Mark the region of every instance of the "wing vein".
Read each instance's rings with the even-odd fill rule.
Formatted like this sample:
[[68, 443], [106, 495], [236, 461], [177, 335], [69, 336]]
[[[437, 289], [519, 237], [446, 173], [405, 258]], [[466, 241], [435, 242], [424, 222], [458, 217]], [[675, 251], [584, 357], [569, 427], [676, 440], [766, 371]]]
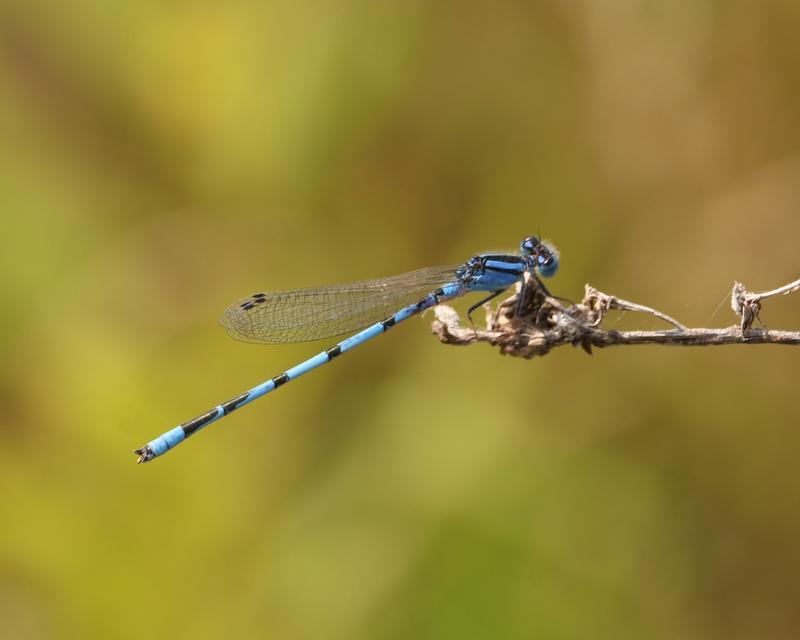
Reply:
[[395, 276], [313, 289], [301, 289], [259, 294], [238, 300], [226, 309], [219, 321], [232, 337], [241, 341], [257, 343], [288, 343], [309, 341], [337, 336], [352, 332], [388, 317], [405, 306], [419, 300], [439, 287], [455, 281], [457, 266], [427, 268]]

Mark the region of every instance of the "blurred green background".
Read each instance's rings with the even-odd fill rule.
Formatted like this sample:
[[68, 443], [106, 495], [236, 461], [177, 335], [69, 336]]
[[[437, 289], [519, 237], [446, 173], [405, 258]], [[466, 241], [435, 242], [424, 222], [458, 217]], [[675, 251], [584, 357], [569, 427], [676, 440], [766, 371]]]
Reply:
[[[283, 639], [528, 638], [797, 638], [800, 634], [800, 479], [796, 349], [771, 347], [701, 349], [631, 348], [585, 353], [567, 348], [530, 362], [501, 357], [484, 345], [459, 349], [441, 345], [430, 334], [430, 313], [234, 415], [154, 464], [137, 467], [132, 451], [158, 434], [330, 345], [263, 346], [234, 343], [215, 323], [225, 305], [253, 291], [328, 284], [460, 261], [481, 250], [515, 249], [523, 236], [541, 231], [562, 250], [562, 270], [552, 283], [554, 293], [579, 300], [584, 283], [663, 310], [690, 325], [721, 326], [736, 322], [724, 298], [736, 278], [758, 291], [798, 278], [800, 167], [800, 4], [793, 1], [521, 1], [119, 2], [29, 2], [0, 7], [0, 289], [3, 299], [0, 372], [0, 622], [3, 638], [270, 638]], [[769, 327], [799, 327], [797, 297], [770, 301], [761, 317]], [[616, 326], [659, 326], [628, 315]]]

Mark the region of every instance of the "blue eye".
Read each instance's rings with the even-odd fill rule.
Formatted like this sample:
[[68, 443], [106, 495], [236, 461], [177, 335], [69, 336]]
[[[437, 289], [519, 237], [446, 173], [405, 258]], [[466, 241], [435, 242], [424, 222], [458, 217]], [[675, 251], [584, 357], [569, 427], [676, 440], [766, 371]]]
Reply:
[[539, 272], [546, 278], [551, 278], [555, 275], [558, 270], [558, 258], [550, 258], [550, 260], [539, 266]]
[[543, 245], [540, 248], [541, 252], [536, 257], [536, 263], [540, 274], [546, 278], [552, 278], [558, 270], [558, 254], [555, 249]]
[[543, 241], [537, 236], [529, 236], [522, 240], [520, 247], [521, 253], [532, 257], [535, 267], [541, 276], [548, 278], [554, 276], [558, 269], [559, 265], [559, 257], [557, 249], [551, 245], [548, 241]]
[[535, 252], [535, 250], [541, 246], [541, 242], [536, 236], [530, 236], [525, 238], [522, 242], [520, 246], [522, 253], [526, 253], [531, 254]]

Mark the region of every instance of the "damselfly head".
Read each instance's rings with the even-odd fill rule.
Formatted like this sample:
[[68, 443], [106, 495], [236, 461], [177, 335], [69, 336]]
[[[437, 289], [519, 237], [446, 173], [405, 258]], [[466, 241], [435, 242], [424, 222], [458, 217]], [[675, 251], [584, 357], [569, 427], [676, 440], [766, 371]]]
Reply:
[[535, 267], [542, 276], [546, 277], [550, 277], [554, 276], [558, 269], [559, 263], [559, 255], [557, 249], [550, 243], [542, 240], [536, 236], [529, 236], [524, 239], [521, 244], [521, 251], [523, 255], [528, 255], [532, 257], [534, 262]]

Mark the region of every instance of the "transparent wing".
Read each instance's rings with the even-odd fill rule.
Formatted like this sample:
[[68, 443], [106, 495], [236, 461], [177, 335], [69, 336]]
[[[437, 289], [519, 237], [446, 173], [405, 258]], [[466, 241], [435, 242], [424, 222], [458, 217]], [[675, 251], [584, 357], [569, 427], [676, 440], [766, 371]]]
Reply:
[[349, 333], [384, 319], [409, 304], [416, 302], [443, 285], [457, 281], [456, 266], [432, 267], [390, 277], [312, 289], [302, 289], [269, 293], [259, 293], [238, 301], [226, 309], [220, 321], [232, 337], [241, 341], [256, 343], [286, 343], [310, 341]]

